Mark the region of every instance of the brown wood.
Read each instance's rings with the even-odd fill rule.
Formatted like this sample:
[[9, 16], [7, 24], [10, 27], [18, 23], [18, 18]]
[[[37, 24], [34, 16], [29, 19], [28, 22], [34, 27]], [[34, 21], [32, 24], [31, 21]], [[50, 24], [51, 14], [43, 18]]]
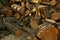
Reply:
[[20, 14], [24, 14], [25, 8], [26, 7], [22, 7], [19, 11]]
[[46, 6], [45, 7], [41, 7], [40, 10], [40, 12], [43, 16], [43, 18], [49, 18], [50, 16], [50, 15]]
[[57, 3], [56, 8], [60, 10], [60, 3]]
[[20, 12], [18, 13], [23, 14], [25, 10], [25, 9], [23, 2], [21, 6], [17, 4], [15, 4], [11, 5], [11, 8], [15, 11]]
[[51, 27], [47, 29], [45, 29], [40, 31], [37, 36], [42, 40], [57, 40], [57, 37], [58, 31], [55, 27]]
[[39, 3], [39, 0], [32, 0], [33, 3]]
[[54, 12], [53, 14], [52, 12], [51, 19], [56, 20], [58, 20], [60, 18], [60, 14], [58, 12]]
[[51, 7], [52, 6], [56, 5], [57, 1], [55, 0], [51, 0], [50, 3]]
[[18, 29], [20, 30], [16, 30], [15, 32], [15, 36], [21, 36], [22, 34], [22, 30]]
[[56, 0], [42, 0], [39, 2], [46, 4], [53, 6], [56, 5], [57, 1], [56, 3]]
[[37, 19], [41, 19], [41, 13], [40, 12], [36, 12], [35, 18]]
[[6, 15], [7, 17], [11, 17], [13, 13], [11, 10], [8, 10]]
[[36, 29], [38, 26], [38, 22], [36, 20], [32, 19], [31, 18], [30, 23], [31, 27], [34, 29]]
[[6, 23], [4, 19], [4, 25], [5, 23], [6, 29], [7, 27], [9, 31], [10, 30], [15, 36], [20, 36], [22, 33], [22, 31], [20, 30], [21, 29], [16, 26], [8, 22], [7, 21]]
[[19, 19], [20, 18], [20, 14], [19, 13], [15, 13], [14, 15], [16, 19]]

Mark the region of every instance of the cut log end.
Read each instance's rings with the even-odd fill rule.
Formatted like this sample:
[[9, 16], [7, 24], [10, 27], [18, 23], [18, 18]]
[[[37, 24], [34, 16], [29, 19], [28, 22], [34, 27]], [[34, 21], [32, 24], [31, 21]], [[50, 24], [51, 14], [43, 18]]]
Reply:
[[14, 15], [16, 19], [19, 19], [20, 18], [20, 14], [19, 13], [15, 13], [15, 15]]
[[58, 20], [60, 17], [59, 13], [58, 12], [54, 12], [51, 16], [51, 19], [56, 20]]
[[21, 36], [22, 35], [22, 31], [20, 30], [16, 30], [15, 35], [16, 36]]

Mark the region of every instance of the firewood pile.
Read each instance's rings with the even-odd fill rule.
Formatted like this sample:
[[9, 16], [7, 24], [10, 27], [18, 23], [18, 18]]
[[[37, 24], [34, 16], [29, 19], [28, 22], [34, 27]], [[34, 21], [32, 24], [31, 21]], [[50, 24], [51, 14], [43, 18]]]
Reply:
[[0, 3], [0, 40], [60, 40], [60, 0], [1, 0]]

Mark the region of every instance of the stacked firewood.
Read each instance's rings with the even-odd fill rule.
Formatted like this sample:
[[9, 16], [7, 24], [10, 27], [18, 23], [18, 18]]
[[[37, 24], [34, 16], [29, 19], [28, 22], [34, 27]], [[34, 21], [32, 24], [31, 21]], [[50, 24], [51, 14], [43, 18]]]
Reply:
[[[59, 40], [60, 37], [59, 32], [60, 34], [59, 30], [60, 32], [60, 1], [58, 0], [9, 0], [5, 1], [5, 3], [0, 3], [0, 38], [4, 38], [4, 36], [7, 36], [11, 34], [17, 37], [23, 36], [21, 37], [23, 37], [22, 40]], [[24, 39], [23, 34], [26, 33], [26, 35]]]

